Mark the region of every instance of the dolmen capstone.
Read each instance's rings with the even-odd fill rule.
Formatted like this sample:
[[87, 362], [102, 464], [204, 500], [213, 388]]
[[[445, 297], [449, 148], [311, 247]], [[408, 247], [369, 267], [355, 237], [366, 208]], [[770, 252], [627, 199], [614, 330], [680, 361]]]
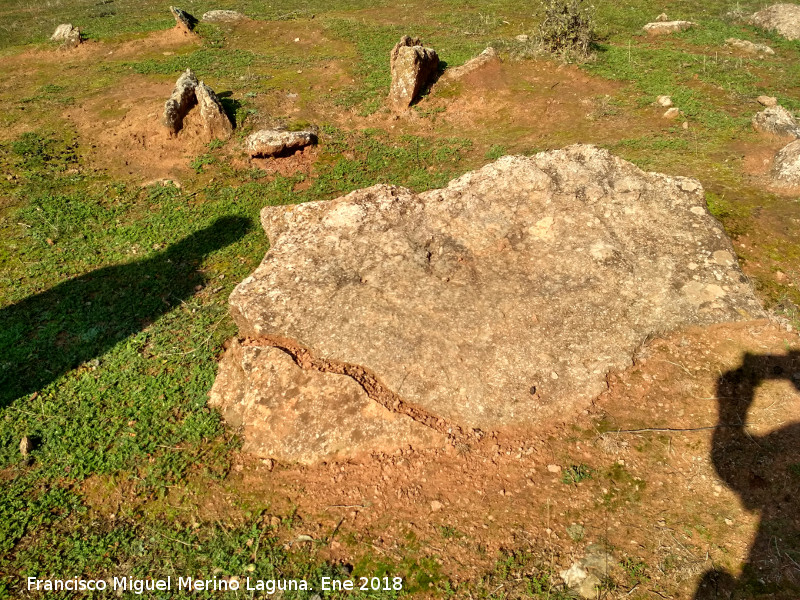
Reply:
[[313, 462], [401, 448], [467, 443], [493, 431], [567, 421], [605, 390], [608, 371], [630, 367], [635, 350], [652, 335], [683, 327], [764, 317], [763, 310], [738, 265], [732, 244], [718, 221], [707, 210], [703, 188], [697, 180], [646, 172], [596, 146], [577, 145], [528, 157], [511, 155], [451, 181], [446, 188], [419, 193], [389, 185], [376, 185], [333, 200], [263, 208], [260, 219], [272, 246], [259, 267], [233, 290], [229, 306], [240, 331], [223, 358], [210, 398], [231, 424], [242, 427], [246, 451], [283, 461]]

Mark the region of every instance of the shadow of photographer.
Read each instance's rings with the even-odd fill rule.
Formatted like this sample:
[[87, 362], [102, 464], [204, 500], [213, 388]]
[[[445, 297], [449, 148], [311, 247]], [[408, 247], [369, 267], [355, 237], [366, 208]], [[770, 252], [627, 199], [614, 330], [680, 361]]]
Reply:
[[46, 291], [0, 309], [0, 411], [17, 399], [41, 389], [68, 371], [87, 361], [102, 355], [119, 342], [140, 331], [178, 304], [196, 293], [195, 288], [205, 281], [198, 267], [205, 256], [242, 238], [251, 227], [250, 220], [242, 217], [223, 217], [149, 258], [126, 264], [102, 268], [61, 283]]
[[759, 527], [741, 576], [737, 579], [724, 570], [711, 570], [704, 575], [694, 596], [695, 600], [761, 598], [800, 598], [800, 422], [793, 423], [761, 436], [750, 435], [745, 425], [759, 385], [768, 380], [786, 379], [800, 391], [800, 351], [793, 351], [784, 356], [746, 354], [740, 367], [725, 373], [718, 379], [716, 394], [719, 407], [719, 421], [713, 436], [711, 456], [715, 469], [725, 484], [737, 494], [746, 510], [760, 512]]

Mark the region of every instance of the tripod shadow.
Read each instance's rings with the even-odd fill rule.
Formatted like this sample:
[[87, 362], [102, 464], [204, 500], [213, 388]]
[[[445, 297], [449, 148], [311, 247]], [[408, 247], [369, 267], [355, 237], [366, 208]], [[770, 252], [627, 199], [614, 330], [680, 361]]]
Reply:
[[695, 600], [761, 598], [800, 598], [800, 421], [790, 424], [762, 436], [749, 435], [745, 424], [759, 384], [768, 380], [787, 379], [800, 391], [800, 351], [792, 351], [785, 356], [746, 354], [740, 367], [722, 375], [717, 382], [717, 397], [719, 405], [719, 423], [712, 440], [712, 461], [719, 476], [739, 497], [746, 509], [760, 512], [760, 525], [741, 576], [737, 579], [725, 571], [713, 570], [706, 573], [696, 591]]
[[241, 217], [225, 217], [171, 245], [153, 257], [126, 264], [102, 268], [59, 284], [46, 291], [0, 309], [0, 410], [19, 398], [41, 389], [68, 371], [91, 359], [101, 356], [119, 342], [143, 329], [178, 304], [195, 294], [195, 288], [205, 280], [198, 267], [205, 256], [236, 241], [246, 234], [251, 225], [249, 220]]

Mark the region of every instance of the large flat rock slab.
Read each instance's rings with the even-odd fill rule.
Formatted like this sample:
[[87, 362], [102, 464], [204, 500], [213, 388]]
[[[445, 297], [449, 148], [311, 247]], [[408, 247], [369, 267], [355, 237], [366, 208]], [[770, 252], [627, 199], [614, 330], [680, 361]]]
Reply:
[[447, 188], [416, 194], [403, 188], [379, 185], [330, 201], [263, 209], [261, 218], [272, 245], [260, 267], [234, 290], [229, 301], [241, 334], [253, 343], [286, 348], [302, 364], [367, 374], [389, 400], [382, 404], [445, 434], [533, 425], [568, 416], [586, 407], [606, 386], [606, 373], [631, 365], [634, 350], [650, 336], [683, 326], [752, 319], [764, 314], [737, 263], [732, 245], [719, 223], [707, 212], [703, 189], [696, 180], [645, 172], [601, 149], [579, 145], [530, 157], [506, 157], [451, 182]]

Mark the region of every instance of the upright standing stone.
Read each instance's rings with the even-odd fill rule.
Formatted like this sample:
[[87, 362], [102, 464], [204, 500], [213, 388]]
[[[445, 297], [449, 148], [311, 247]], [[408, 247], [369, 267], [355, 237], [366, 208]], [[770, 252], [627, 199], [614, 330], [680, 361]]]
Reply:
[[212, 89], [200, 81], [195, 88], [195, 92], [200, 111], [201, 118], [203, 122], [204, 127], [208, 140], [215, 139], [227, 140], [232, 134], [233, 130], [233, 126], [222, 105], [219, 99]]
[[170, 10], [176, 22], [176, 27], [177, 27], [183, 30], [187, 33], [192, 33], [197, 21], [197, 19], [190, 14], [183, 10], [174, 6], [170, 6]]
[[184, 117], [196, 102], [196, 97], [195, 90], [199, 82], [191, 70], [191, 69], [187, 69], [177, 80], [171, 96], [166, 102], [163, 117], [163, 122], [171, 134], [175, 135], [179, 132], [182, 126]]
[[390, 62], [392, 78], [389, 101], [394, 108], [401, 110], [407, 109], [414, 101], [436, 73], [438, 69], [439, 61], [437, 54], [432, 48], [423, 47], [420, 40], [404, 36], [393, 48], [390, 55]]

